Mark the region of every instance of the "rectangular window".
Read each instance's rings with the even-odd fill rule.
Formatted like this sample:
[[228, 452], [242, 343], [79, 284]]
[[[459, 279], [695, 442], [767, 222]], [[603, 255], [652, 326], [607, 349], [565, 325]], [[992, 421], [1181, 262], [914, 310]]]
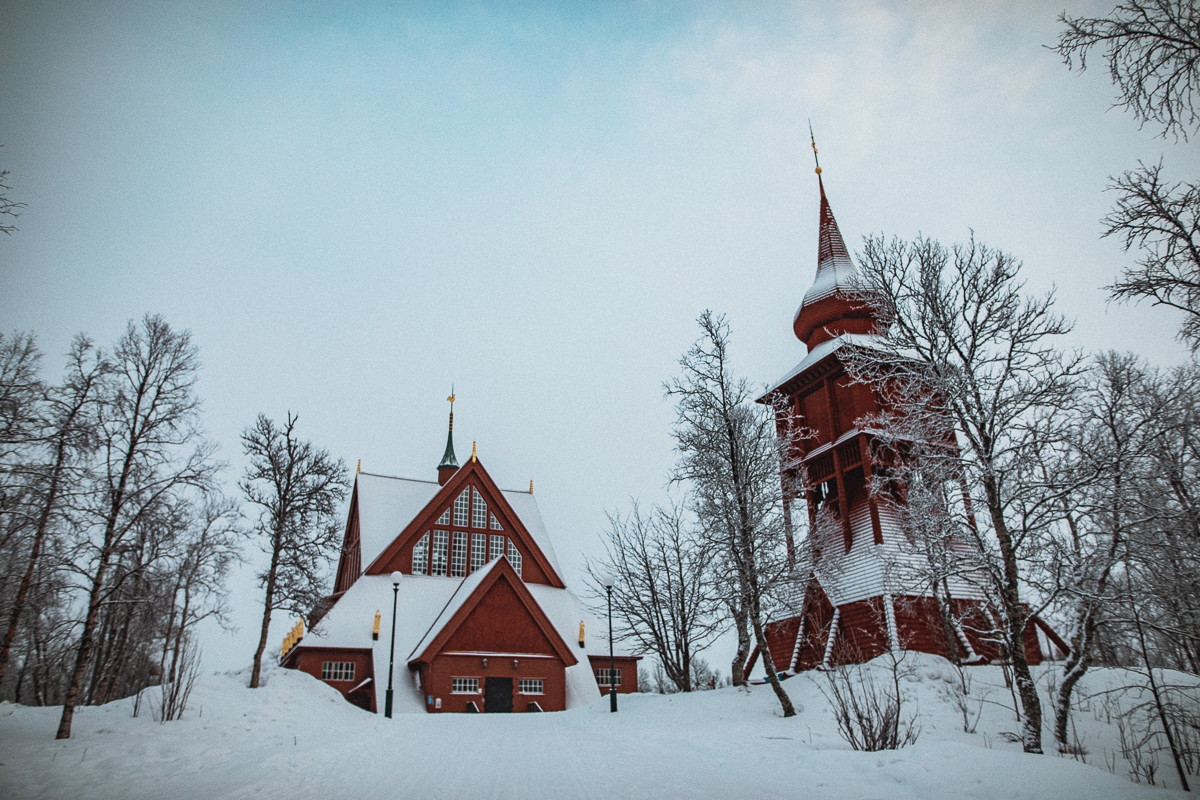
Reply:
[[471, 533], [471, 546], [470, 561], [471, 571], [473, 572], [481, 568], [487, 561], [487, 535], [482, 533]]
[[451, 510], [447, 508], [438, 520], [436, 524], [448, 526], [451, 525]]
[[492, 530], [503, 530], [502, 526], [498, 521], [494, 513], [490, 515], [490, 526]]
[[479, 678], [452, 678], [451, 694], [479, 694]]
[[519, 679], [518, 686], [518, 693], [528, 695], [540, 695], [544, 694], [544, 679]]
[[609, 677], [610, 670], [606, 668], [601, 668], [596, 670], [596, 677], [598, 685], [604, 687], [612, 685], [619, 687], [622, 682], [621, 677], [622, 669], [611, 670], [616, 681], [610, 682]]
[[462, 531], [455, 531], [453, 534], [453, 544], [451, 566], [451, 576], [456, 577], [463, 577], [466, 573], [467, 547], [467, 533]]
[[447, 573], [447, 568], [449, 537], [449, 532], [435, 529], [433, 537], [432, 574], [436, 576], [445, 576]]
[[423, 575], [428, 574], [429, 544], [430, 535], [428, 531], [414, 546], [412, 560], [412, 574], [419, 575]]
[[508, 549], [507, 556], [510, 563], [517, 574], [521, 577], [522, 571], [522, 558], [521, 554], [516, 547], [514, 543], [510, 540], [508, 543]]
[[493, 560], [503, 555], [504, 553], [505, 541], [505, 537], [501, 535], [491, 535], [490, 553], [489, 560]]
[[454, 525], [459, 526], [466, 527], [468, 522], [470, 499], [469, 489], [462, 492], [456, 499], [454, 503]]
[[351, 681], [354, 679], [355, 667], [355, 662], [324, 661], [322, 664], [322, 672], [321, 676], [322, 680], [347, 681]]
[[487, 505], [477, 490], [473, 488], [473, 495], [474, 501], [472, 507], [472, 527], [479, 528], [486, 528], [487, 524]]

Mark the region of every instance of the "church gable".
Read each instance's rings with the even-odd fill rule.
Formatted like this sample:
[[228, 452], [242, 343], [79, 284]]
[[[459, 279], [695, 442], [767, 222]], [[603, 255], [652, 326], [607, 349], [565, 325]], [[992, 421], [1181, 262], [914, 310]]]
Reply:
[[565, 585], [526, 527], [478, 460], [474, 459], [458, 470], [416, 516], [367, 568], [366, 574], [386, 574], [397, 570], [403, 573], [461, 578], [474, 572], [493, 559], [504, 554], [523, 581], [546, 584], [563, 589]]
[[519, 653], [557, 656], [568, 667], [578, 662], [549, 619], [507, 561], [502, 559], [489, 566], [481, 578], [467, 580], [467, 585], [477, 581], [455, 608], [453, 599], [416, 649], [408, 664], [429, 663], [437, 656], [444, 653]]

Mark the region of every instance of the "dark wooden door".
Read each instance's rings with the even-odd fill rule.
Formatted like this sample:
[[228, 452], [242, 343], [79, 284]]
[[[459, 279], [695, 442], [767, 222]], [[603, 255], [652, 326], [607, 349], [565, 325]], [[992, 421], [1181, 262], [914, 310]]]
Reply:
[[499, 712], [503, 713], [512, 712], [513, 706], [513, 683], [511, 678], [505, 678], [487, 677], [485, 687], [485, 712]]

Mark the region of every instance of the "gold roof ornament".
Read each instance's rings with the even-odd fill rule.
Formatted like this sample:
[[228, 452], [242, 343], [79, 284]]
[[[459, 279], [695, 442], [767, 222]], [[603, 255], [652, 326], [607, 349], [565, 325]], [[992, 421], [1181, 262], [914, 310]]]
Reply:
[[477, 442], [473, 441], [472, 448], [472, 453], [471, 462], [477, 462], [476, 447], [476, 443]]
[[533, 481], [531, 478], [529, 489], [529, 493], [532, 494], [534, 490], [533, 487]]
[[360, 472], [361, 472], [361, 459], [358, 459], [356, 470], [356, 474]]
[[814, 160], [816, 164], [815, 169], [815, 173], [819, 175], [823, 172], [819, 164], [818, 151], [815, 141], [811, 124], [811, 119], [809, 119], [810, 139], [814, 156]]

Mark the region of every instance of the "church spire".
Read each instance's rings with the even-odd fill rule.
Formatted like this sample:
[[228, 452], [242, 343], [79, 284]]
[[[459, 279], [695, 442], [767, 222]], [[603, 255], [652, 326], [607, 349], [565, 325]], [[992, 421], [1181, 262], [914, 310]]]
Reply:
[[865, 333], [873, 329], [874, 321], [866, 307], [849, 302], [849, 296], [854, 290], [857, 273], [835, 219], [823, 186], [822, 170], [817, 159], [817, 148], [813, 137], [812, 142], [820, 199], [817, 271], [813, 284], [807, 292], [795, 316], [793, 326], [796, 336], [807, 344], [810, 350], [822, 342], [844, 333]]
[[456, 399], [452, 385], [452, 393], [447, 399], [451, 405], [449, 416], [449, 425], [446, 449], [438, 468], [438, 479], [439, 485], [444, 485], [459, 467], [453, 447], [453, 404]]

